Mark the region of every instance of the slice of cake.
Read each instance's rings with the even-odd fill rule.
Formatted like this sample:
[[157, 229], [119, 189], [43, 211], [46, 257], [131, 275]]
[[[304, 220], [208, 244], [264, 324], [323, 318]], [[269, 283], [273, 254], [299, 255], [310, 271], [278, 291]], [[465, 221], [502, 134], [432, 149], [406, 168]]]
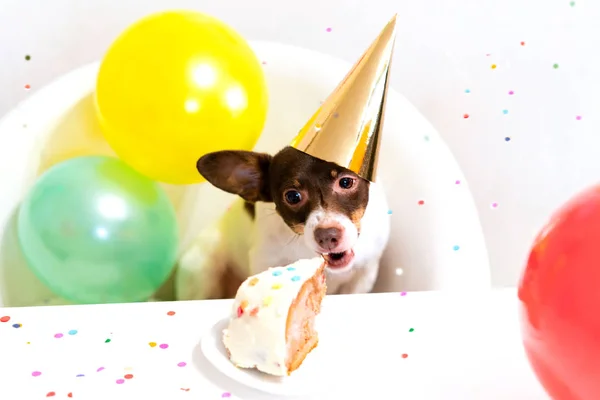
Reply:
[[241, 368], [256, 368], [261, 371], [272, 375], [283, 376], [289, 375], [301, 365], [307, 355], [318, 343], [318, 336], [314, 326], [315, 318], [320, 313], [320, 306], [326, 292], [326, 287], [324, 270], [325, 264], [323, 258], [318, 258], [301, 260], [287, 266], [271, 268], [244, 281], [237, 291], [228, 328], [223, 331], [223, 341], [232, 363]]

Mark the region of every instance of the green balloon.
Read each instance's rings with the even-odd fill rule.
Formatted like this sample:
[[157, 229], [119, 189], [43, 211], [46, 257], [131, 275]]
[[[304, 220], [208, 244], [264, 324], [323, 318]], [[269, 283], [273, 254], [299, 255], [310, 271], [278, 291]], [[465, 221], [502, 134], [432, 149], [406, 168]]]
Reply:
[[55, 293], [75, 303], [88, 304], [146, 301], [166, 281], [175, 263], [178, 242], [177, 223], [174, 210], [167, 196], [157, 183], [140, 174], [118, 159], [101, 156], [86, 156], [71, 159], [55, 165], [41, 176], [20, 207], [18, 218], [18, 240], [31, 270]]

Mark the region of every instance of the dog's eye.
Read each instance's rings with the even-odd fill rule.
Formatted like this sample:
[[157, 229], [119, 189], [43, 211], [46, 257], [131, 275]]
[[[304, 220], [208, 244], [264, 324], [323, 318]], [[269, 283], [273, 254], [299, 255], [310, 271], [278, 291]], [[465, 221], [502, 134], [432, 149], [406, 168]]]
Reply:
[[351, 189], [354, 184], [354, 179], [348, 177], [344, 177], [339, 180], [339, 186], [344, 189]]
[[295, 190], [288, 190], [284, 195], [286, 202], [291, 205], [295, 205], [301, 202], [302, 198], [301, 193]]

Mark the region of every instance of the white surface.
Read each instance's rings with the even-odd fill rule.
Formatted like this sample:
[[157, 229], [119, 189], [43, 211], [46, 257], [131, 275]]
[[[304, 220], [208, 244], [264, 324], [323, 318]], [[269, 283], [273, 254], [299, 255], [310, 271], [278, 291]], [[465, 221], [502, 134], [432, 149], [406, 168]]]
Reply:
[[[391, 240], [383, 257], [377, 291], [419, 290], [477, 290], [490, 288], [487, 252], [476, 209], [466, 181], [454, 158], [435, 130], [404, 97], [392, 90], [389, 94], [380, 158], [379, 181], [384, 185], [391, 211]], [[0, 121], [0, 181], [6, 189], [0, 199], [0, 292], [11, 299], [5, 305], [28, 305], [42, 303], [50, 294], [27, 269], [15, 238], [13, 211], [37, 176], [56, 161], [82, 154], [114, 154], [104, 140], [94, 113], [92, 95], [98, 63], [94, 63], [66, 74], [35, 94]], [[251, 42], [259, 57], [268, 60], [265, 69], [270, 96], [267, 124], [256, 148], [262, 151], [274, 152], [288, 144], [325, 97], [331, 92], [352, 65], [322, 54], [293, 47], [265, 42]], [[189, 186], [165, 186], [177, 213], [183, 250], [199, 231], [228, 207], [233, 197], [207, 184]], [[426, 203], [419, 207], [418, 201], [423, 198]]]
[[[575, 6], [570, 6], [570, 0], [358, 0], [310, 0], [291, 2], [272, 0], [127, 0], [2, 0], [0, 8], [0, 56], [3, 72], [0, 76], [0, 116], [53, 79], [77, 67], [98, 59], [120, 31], [145, 14], [167, 8], [185, 8], [202, 10], [221, 18], [252, 40], [273, 40], [312, 49], [353, 62], [395, 11], [399, 13], [397, 49], [393, 67], [392, 85], [422, 112], [450, 146], [470, 182], [482, 221], [491, 258], [493, 283], [498, 286], [515, 284], [534, 235], [552, 210], [581, 188], [598, 180], [600, 165], [596, 160], [600, 139], [599, 94], [600, 46], [600, 1], [575, 0]], [[25, 53], [33, 56], [29, 62], [24, 61]], [[25, 84], [31, 84], [31, 91], [23, 90]]]
[[[518, 321], [517, 295], [515, 289], [505, 289], [475, 297], [457, 293], [409, 293], [403, 297], [400, 293], [341, 296], [329, 296], [324, 301], [319, 328], [324, 337], [316, 351], [323, 357], [318, 380], [311, 383], [319, 389], [313, 397], [295, 397], [299, 400], [359, 398], [365, 399], [476, 400], [542, 400], [547, 398], [530, 370], [522, 349]], [[53, 390], [60, 399], [72, 391], [74, 399], [218, 399], [227, 391], [236, 399], [281, 400], [282, 395], [271, 395], [249, 387], [222, 374], [204, 356], [199, 343], [215, 324], [229, 313], [232, 301], [208, 301], [202, 302], [150, 303], [115, 305], [1, 309], [0, 314], [12, 317], [9, 322], [0, 323], [0, 370], [2, 396], [14, 400], [40, 399]], [[134, 375], [123, 384], [115, 383], [126, 374]], [[170, 345], [167, 349], [149, 346], [149, 342]], [[20, 323], [22, 327], [15, 329], [10, 325]], [[75, 335], [68, 335], [69, 330], [78, 330]], [[34, 371], [42, 372], [40, 376], [32, 377]], [[180, 362], [188, 364], [178, 368]]]

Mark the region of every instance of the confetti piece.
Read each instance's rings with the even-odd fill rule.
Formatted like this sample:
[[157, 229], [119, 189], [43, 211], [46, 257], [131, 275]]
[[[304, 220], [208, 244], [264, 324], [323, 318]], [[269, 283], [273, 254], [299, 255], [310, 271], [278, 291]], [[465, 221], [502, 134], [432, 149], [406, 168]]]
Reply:
[[133, 374], [127, 374], [123, 376], [125, 377], [123, 378], [128, 379], [132, 379], [134, 377]]
[[419, 200], [418, 203], [418, 205], [424, 205], [425, 201], [424, 203], [424, 200]]
[[4, 316], [0, 318], [0, 322], [3, 322], [4, 323], [9, 321], [10, 319], [10, 317], [8, 316]]
[[525, 42], [523, 41], [521, 41], [520, 44], [521, 46], [525, 46]]
[[491, 204], [491, 208], [494, 209], [498, 207], [498, 203], [494, 202], [492, 203]]
[[410, 328], [409, 331], [409, 332], [413, 332], [414, 330], [414, 328]]
[[553, 68], [556, 69], [560, 68], [559, 67], [559, 65], [560, 64], [557, 63], [553, 64]]
[[51, 397], [55, 396], [56, 393], [54, 392], [48, 392], [46, 395], [46, 397]]
[[275, 270], [277, 271], [273, 271], [272, 275], [275, 276], [279, 276], [283, 273], [279, 270]]
[[39, 371], [35, 371], [30, 374], [34, 377], [37, 377], [41, 375], [42, 373]]
[[508, 113], [508, 110], [506, 109], [505, 109], [501, 112], [505, 115], [509, 114]]
[[505, 140], [507, 142], [508, 142], [512, 139], [509, 137], [505, 137], [504, 141]]
[[456, 180], [455, 183], [456, 185], [460, 185], [461, 183], [461, 181], [460, 180]]
[[294, 276], [290, 279], [294, 282], [296, 282], [300, 280], [301, 279], [300, 276], [296, 276], [298, 275]]
[[582, 118], [582, 116], [578, 115], [577, 117], [576, 115], [576, 120], [581, 120]]
[[470, 89], [465, 89], [465, 93], [469, 94], [471, 92]]
[[248, 285], [251, 287], [255, 286], [259, 281], [259, 279], [255, 277], [254, 277], [249, 281]]
[[111, 339], [109, 338], [107, 338], [104, 343], [110, 343], [111, 341]]
[[397, 276], [401, 276], [403, 274], [403, 270], [401, 268], [397, 268], [395, 271], [395, 273]]
[[333, 28], [329, 27], [327, 29], [326, 27], [326, 32], [330, 32], [333, 30], [331, 29]]
[[83, 374], [79, 374], [75, 376], [77, 377], [77, 378], [86, 376]]
[[167, 344], [161, 344], [159, 347], [162, 349], [166, 349], [170, 346]]
[[96, 372], [100, 372], [104, 370], [106, 368], [102, 367], [99, 367]]
[[390, 215], [392, 214], [392, 210], [388, 210], [387, 214]]
[[400, 295], [402, 296], [406, 296], [407, 294], [407, 292], [401, 292]]
[[18, 323], [14, 324], [11, 326], [14, 328], [18, 328], [22, 327], [22, 324]]
[[287, 270], [290, 271], [294, 271], [297, 269], [294, 267], [287, 267]]
[[514, 95], [514, 91], [512, 90], [511, 90], [507, 93], [510, 95]]
[[73, 397], [72, 392], [69, 392], [67, 396], [70, 398], [72, 398]]
[[158, 344], [155, 342], [150, 342], [148, 343], [151, 348], [152, 346], [152, 348], [156, 346]]
[[464, 119], [468, 119], [469, 118], [469, 114], [464, 114], [463, 117]]
[[223, 398], [229, 398], [231, 397], [231, 393], [227, 392], [225, 392], [220, 396]]
[[53, 336], [56, 338], [62, 338], [64, 335], [62, 333], [58, 333]]
[[272, 285], [272, 289], [275, 290], [279, 289], [283, 286], [279, 283], [276, 283]]
[[25, 55], [25, 59], [26, 61], [30, 61], [31, 60], [31, 56], [29, 55]]
[[176, 314], [174, 311], [171, 311], [167, 312], [167, 314], [168, 316], [172, 316]]
[[26, 342], [27, 345], [28, 343], [28, 345], [32, 343], [30, 342]]
[[408, 356], [408, 354], [404, 353], [402, 354], [402, 358], [406, 359]]
[[116, 382], [118, 384], [122, 384], [126, 381], [123, 379], [117, 379]]
[[457, 245], [454, 245], [453, 248], [454, 251], [457, 251], [461, 248]]
[[70, 335], [75, 335], [79, 332], [76, 330], [71, 330], [67, 333]]
[[491, 67], [491, 69], [496, 69], [497, 67], [497, 65], [496, 64], [492, 64]]
[[180, 362], [176, 365], [179, 367], [184, 367], [188, 364], [185, 362]]

